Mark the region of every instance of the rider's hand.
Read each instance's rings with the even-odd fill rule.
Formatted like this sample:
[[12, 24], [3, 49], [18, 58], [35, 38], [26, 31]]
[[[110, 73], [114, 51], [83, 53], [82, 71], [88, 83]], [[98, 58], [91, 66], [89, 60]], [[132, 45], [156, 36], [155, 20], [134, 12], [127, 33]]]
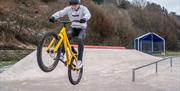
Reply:
[[53, 17], [50, 17], [49, 22], [55, 23], [54, 22], [56, 21], [55, 17], [51, 16]]
[[83, 19], [80, 19], [80, 23], [86, 23], [86, 19], [85, 18], [81, 18]]

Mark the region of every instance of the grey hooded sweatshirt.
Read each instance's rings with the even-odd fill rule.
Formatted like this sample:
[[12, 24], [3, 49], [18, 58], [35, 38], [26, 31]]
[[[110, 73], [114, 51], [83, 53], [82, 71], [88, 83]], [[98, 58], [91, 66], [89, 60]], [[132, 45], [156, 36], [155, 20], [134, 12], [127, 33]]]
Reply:
[[[80, 5], [80, 7], [77, 11], [72, 9], [72, 7], [70, 6], [66, 7], [62, 10], [59, 11], [52, 15], [54, 17], [56, 18], [54, 19], [57, 19], [66, 15], [68, 15], [68, 16], [70, 20], [71, 21], [75, 20], [79, 20], [83, 18], [84, 18], [88, 21], [91, 17], [91, 15], [87, 7], [86, 7], [82, 5]], [[86, 29], [87, 27], [87, 21], [86, 23], [72, 22], [71, 27], [74, 28], [79, 28]]]

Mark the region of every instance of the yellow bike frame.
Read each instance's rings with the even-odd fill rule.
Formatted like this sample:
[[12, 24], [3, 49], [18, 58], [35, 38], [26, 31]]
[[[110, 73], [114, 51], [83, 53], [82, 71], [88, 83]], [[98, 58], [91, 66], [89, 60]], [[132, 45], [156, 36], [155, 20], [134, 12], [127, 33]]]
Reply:
[[[66, 29], [66, 27], [62, 27], [64, 28], [60, 29], [60, 31], [58, 35], [59, 40], [60, 39], [56, 45], [55, 46], [53, 50], [55, 54], [56, 53], [57, 53], [59, 48], [62, 43], [64, 44], [65, 54], [66, 52], [66, 57], [67, 61], [66, 59], [66, 65], [70, 65], [71, 63], [72, 58], [74, 57], [74, 58], [77, 62], [77, 57], [75, 55], [72, 50], [72, 48], [70, 44], [69, 40], [67, 36]], [[52, 46], [56, 39], [54, 37], [48, 46], [46, 50], [49, 50]]]

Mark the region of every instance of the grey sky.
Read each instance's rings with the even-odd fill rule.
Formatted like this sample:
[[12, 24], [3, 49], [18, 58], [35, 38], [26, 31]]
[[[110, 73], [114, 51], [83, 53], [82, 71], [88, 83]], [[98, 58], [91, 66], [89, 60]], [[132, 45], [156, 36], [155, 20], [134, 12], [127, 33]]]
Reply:
[[[145, 0], [147, 1], [154, 2], [159, 4], [164, 7], [169, 11], [167, 12], [176, 12], [176, 14], [180, 15], [180, 0]], [[128, 1], [132, 1], [134, 0], [130, 0]]]

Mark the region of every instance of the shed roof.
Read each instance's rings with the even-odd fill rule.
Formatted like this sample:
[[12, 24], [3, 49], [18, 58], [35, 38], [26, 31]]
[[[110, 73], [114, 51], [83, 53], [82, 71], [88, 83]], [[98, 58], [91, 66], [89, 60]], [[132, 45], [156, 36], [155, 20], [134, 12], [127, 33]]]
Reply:
[[150, 32], [148, 33], [143, 35], [136, 38], [135, 40], [152, 40], [152, 36], [153, 36], [153, 40], [156, 41], [165, 41], [164, 38], [163, 38], [157, 34], [152, 32]]

